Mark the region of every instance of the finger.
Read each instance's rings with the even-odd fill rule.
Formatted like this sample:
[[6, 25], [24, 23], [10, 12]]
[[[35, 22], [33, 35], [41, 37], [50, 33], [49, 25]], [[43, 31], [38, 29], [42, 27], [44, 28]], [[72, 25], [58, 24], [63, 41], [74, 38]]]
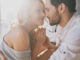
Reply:
[[45, 31], [45, 28], [39, 28], [38, 31]]

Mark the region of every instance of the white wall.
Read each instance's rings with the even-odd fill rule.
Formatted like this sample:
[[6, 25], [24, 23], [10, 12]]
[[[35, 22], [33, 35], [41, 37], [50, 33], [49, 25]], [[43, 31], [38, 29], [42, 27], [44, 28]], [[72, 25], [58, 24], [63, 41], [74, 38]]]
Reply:
[[76, 0], [77, 6], [76, 8], [79, 14], [80, 14], [80, 0]]
[[13, 22], [17, 22], [17, 13], [19, 5], [19, 3], [22, 1], [20, 0], [1, 0], [1, 10], [0, 8], [1, 12], [1, 16], [0, 27], [1, 25], [0, 30], [0, 38], [1, 40], [6, 33], [7, 33], [10, 28], [10, 26]]

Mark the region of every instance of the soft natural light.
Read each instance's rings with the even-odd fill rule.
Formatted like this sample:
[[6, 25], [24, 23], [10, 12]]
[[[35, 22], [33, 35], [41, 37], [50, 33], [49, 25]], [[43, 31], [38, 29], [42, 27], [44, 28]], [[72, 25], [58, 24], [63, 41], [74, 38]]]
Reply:
[[1, 0], [1, 14], [2, 12], [1, 16], [2, 18], [1, 19], [3, 20], [2, 23], [3, 21], [7, 23], [9, 22], [10, 23], [16, 20], [17, 16], [17, 12], [18, 8], [20, 5], [19, 3], [22, 1], [19, 0]]
[[[28, 2], [30, 0], [1, 0], [1, 34], [0, 32], [1, 36], [2, 36], [6, 34], [6, 31], [7, 33], [10, 28], [10, 25], [15, 22], [16, 24], [17, 22], [18, 11], [23, 1], [27, 1]], [[44, 0], [43, 0], [44, 2], [46, 1]]]
[[1, 31], [0, 35], [0, 39], [7, 33], [10, 28], [10, 26], [13, 22], [17, 22], [17, 16], [18, 10], [21, 4], [21, 1], [23, 0], [1, 0], [1, 30], [0, 31]]

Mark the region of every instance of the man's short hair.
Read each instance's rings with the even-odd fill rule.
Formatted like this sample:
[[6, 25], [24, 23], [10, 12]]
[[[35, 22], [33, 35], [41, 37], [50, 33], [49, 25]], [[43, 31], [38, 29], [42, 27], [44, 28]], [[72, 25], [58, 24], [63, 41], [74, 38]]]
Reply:
[[64, 3], [68, 8], [70, 13], [72, 13], [76, 12], [76, 0], [50, 0], [52, 5], [55, 5], [53, 6], [57, 7], [62, 3]]

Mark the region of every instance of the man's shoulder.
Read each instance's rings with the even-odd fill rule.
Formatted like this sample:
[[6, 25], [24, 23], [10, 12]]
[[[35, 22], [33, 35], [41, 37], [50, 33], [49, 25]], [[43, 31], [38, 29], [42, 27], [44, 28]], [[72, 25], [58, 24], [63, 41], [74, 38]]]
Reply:
[[73, 19], [72, 25], [70, 29], [70, 31], [73, 31], [71, 32], [78, 30], [80, 30], [80, 14], [76, 13], [75, 12]]
[[78, 24], [76, 25], [70, 29], [67, 33], [67, 34], [66, 38], [74, 40], [76, 39], [80, 39], [80, 24]]
[[76, 13], [74, 15], [74, 19], [78, 21], [80, 21], [80, 14]]

